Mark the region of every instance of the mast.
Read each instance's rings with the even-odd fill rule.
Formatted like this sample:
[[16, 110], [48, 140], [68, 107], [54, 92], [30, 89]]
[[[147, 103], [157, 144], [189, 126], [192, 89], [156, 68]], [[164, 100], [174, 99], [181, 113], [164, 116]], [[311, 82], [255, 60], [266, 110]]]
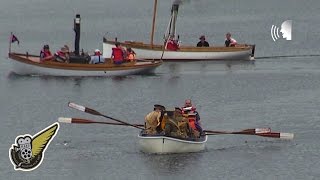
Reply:
[[80, 36], [80, 20], [81, 22], [80, 14], [76, 14], [76, 18], [74, 19], [74, 23], [75, 39], [75, 55], [78, 56], [79, 56], [80, 53], [79, 52]]
[[154, 11], [153, 16], [152, 28], [151, 35], [151, 42], [150, 43], [152, 48], [153, 46], [153, 40], [154, 36], [155, 24], [156, 15], [157, 5], [157, 1], [159, 0], [155, 0], [154, 4], [154, 8], [153, 13]]
[[174, 3], [172, 6], [171, 12], [172, 14], [172, 24], [171, 22], [172, 27], [171, 25], [170, 35], [175, 37], [176, 39], [175, 34], [176, 36], [176, 23], [177, 17], [179, 6], [179, 4], [178, 3]]

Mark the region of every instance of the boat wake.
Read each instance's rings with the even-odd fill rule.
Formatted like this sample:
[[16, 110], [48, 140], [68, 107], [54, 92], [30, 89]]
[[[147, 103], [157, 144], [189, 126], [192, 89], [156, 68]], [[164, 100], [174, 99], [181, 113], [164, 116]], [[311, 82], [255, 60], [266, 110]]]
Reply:
[[303, 57], [320, 57], [320, 54], [311, 54], [307, 55], [289, 55], [273, 56], [269, 56], [255, 57], [255, 59], [269, 59], [284, 58], [288, 58]]

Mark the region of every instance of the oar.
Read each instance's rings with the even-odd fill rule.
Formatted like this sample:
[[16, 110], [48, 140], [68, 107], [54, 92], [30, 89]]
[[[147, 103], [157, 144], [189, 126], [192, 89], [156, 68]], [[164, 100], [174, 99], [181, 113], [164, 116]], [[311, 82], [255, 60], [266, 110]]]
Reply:
[[[58, 122], [64, 123], [68, 123], [85, 124], [94, 124], [92, 123], [99, 124], [103, 124], [116, 125], [120, 125], [129, 126], [128, 124], [118, 123], [109, 122], [101, 121], [88, 120], [88, 119], [75, 118], [59, 117], [58, 120]], [[144, 125], [140, 124], [131, 124], [133, 125], [141, 127], [144, 127]]]
[[130, 126], [140, 129], [144, 130], [144, 128], [142, 128], [133, 124], [128, 123], [111, 117], [105, 115], [93, 109], [80, 105], [77, 105], [79, 104], [69, 102], [68, 105], [70, 107], [78, 110], [84, 112], [94, 115], [101, 116], [118, 122]]
[[272, 132], [270, 128], [256, 128], [254, 129], [247, 129], [240, 131], [217, 131], [205, 130], [203, 131], [207, 134], [205, 135], [210, 135], [227, 134], [234, 134], [251, 135], [255, 135], [265, 137], [277, 138], [284, 139], [293, 139], [294, 135], [293, 133]]

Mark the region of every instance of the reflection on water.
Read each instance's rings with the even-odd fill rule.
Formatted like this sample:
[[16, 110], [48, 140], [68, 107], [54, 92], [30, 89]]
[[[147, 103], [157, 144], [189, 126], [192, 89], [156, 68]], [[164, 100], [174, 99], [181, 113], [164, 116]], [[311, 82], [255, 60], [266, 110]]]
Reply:
[[190, 169], [194, 169], [194, 167], [200, 167], [203, 155], [203, 154], [204, 153], [200, 152], [199, 153], [195, 153], [173, 154], [167, 154], [161, 155], [147, 154], [141, 153], [140, 155], [141, 159], [144, 163], [140, 164], [146, 167], [143, 168], [145, 168], [153, 174], [158, 174], [165, 175], [166, 173], [173, 174], [180, 174], [184, 172], [188, 172]]

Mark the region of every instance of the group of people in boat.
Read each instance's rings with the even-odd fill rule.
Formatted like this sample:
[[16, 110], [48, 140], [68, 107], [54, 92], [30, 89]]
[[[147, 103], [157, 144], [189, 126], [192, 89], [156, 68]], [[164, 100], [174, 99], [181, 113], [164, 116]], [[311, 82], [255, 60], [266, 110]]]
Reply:
[[[224, 45], [227, 47], [235, 47], [237, 45], [237, 41], [231, 37], [231, 33], [229, 31], [226, 35], [226, 40], [225, 38]], [[201, 35], [199, 39], [201, 40], [197, 43], [197, 47], [209, 47], [209, 43], [206, 41], [206, 37], [203, 35]]]
[[[52, 54], [50, 50], [49, 45], [44, 45], [40, 53], [40, 62], [51, 61], [55, 61], [65, 63], [69, 63], [70, 58], [70, 54], [72, 54], [73, 53], [69, 51], [69, 46], [65, 45], [59, 50], [56, 53]], [[125, 49], [117, 42], [112, 50], [111, 63], [117, 64], [121, 64], [125, 62], [134, 62], [135, 60], [136, 53], [129, 47]], [[101, 64], [106, 63], [106, 61], [101, 52], [99, 49], [96, 49], [92, 55], [87, 55], [90, 56], [88, 63], [91, 64]], [[81, 54], [84, 55], [84, 53]]]
[[145, 129], [146, 127], [145, 133], [149, 135], [165, 135], [170, 137], [183, 138], [183, 139], [188, 138], [199, 138], [203, 133], [200, 121], [200, 116], [196, 109], [192, 104], [191, 100], [187, 98], [183, 107], [175, 107], [175, 109], [170, 111], [165, 108], [164, 106], [160, 105], [154, 105], [154, 110], [146, 115], [145, 120]]
[[[225, 41], [225, 47], [235, 47], [237, 45], [237, 41], [235, 39], [231, 38], [231, 34], [229, 31], [227, 34], [226, 32], [225, 38], [226, 36]], [[209, 47], [209, 43], [206, 40], [204, 35], [201, 35], [199, 39], [201, 40], [197, 43], [197, 47]]]
[[[165, 44], [165, 49], [172, 51], [175, 51], [179, 50], [179, 45], [180, 47], [178, 40], [174, 39], [174, 36], [170, 36]], [[227, 34], [226, 32], [225, 47], [235, 47], [237, 45], [237, 41], [235, 39], [231, 38], [231, 34], [229, 31]], [[200, 40], [197, 44], [196, 46], [199, 47], [208, 47], [210, 46], [208, 42], [206, 40], [205, 35], [201, 35], [199, 39]]]

